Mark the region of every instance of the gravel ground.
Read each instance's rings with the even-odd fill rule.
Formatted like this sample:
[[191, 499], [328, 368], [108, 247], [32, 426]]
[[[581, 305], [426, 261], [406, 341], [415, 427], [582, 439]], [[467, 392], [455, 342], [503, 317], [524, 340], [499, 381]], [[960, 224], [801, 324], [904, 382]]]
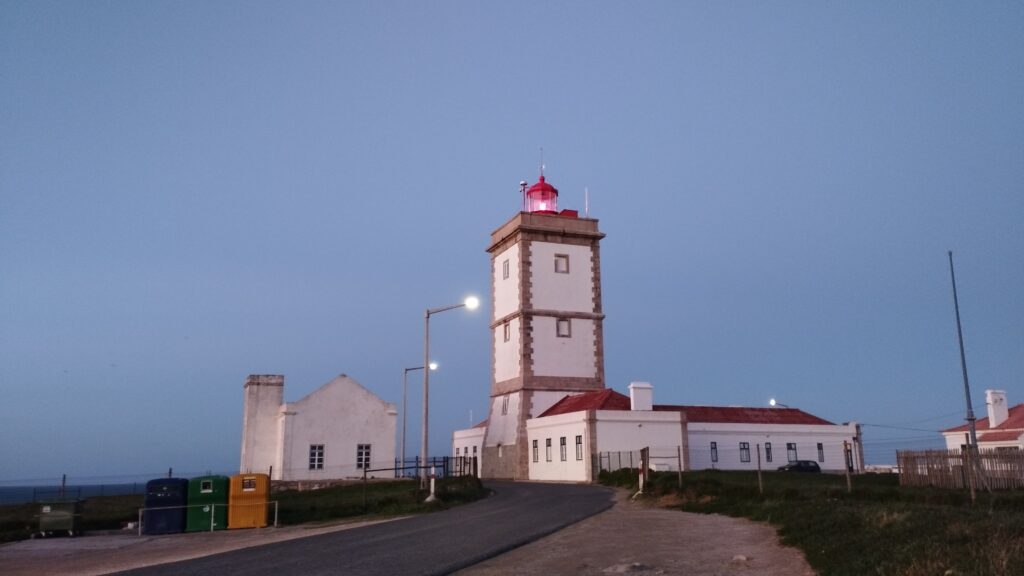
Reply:
[[659, 575], [716, 576], [745, 574], [763, 576], [807, 576], [815, 574], [799, 550], [781, 545], [774, 527], [746, 520], [722, 516], [687, 513], [630, 501], [625, 493], [621, 492], [615, 506], [607, 511], [584, 520], [547, 537], [456, 573], [460, 576], [497, 576], [501, 575], [538, 576], [556, 574], [592, 575], [627, 574], [639, 576]]
[[[814, 574], [800, 551], [781, 545], [774, 529], [766, 525], [728, 517], [685, 513], [631, 502], [625, 492], [620, 492], [614, 507], [549, 536], [456, 573], [460, 576], [535, 575], [565, 574], [598, 575], [618, 574], [712, 576], [745, 574], [763, 576], [809, 576]], [[368, 521], [343, 523], [141, 537], [131, 533], [96, 534], [75, 538], [47, 538], [0, 545], [0, 573], [7, 575], [96, 575], [154, 565], [367, 525]]]

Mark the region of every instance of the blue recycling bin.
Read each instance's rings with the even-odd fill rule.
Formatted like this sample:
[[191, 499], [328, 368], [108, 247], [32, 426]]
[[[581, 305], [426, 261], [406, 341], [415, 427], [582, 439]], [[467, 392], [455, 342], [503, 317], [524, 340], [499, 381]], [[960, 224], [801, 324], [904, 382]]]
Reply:
[[149, 535], [168, 534], [184, 532], [186, 527], [186, 519], [188, 488], [188, 480], [179, 478], [153, 479], [147, 483], [142, 522], [142, 533]]

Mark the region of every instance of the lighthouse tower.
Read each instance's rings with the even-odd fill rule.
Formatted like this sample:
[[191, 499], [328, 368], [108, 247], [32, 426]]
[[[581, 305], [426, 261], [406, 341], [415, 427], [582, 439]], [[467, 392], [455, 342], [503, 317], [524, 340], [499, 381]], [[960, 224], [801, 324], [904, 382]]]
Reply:
[[575, 210], [557, 210], [558, 190], [546, 181], [542, 172], [538, 182], [524, 191], [523, 210], [492, 233], [490, 246], [492, 286], [492, 376], [489, 417], [482, 445], [481, 472], [484, 478], [528, 479], [527, 420], [540, 414], [564, 396], [604, 388], [603, 317], [601, 298], [599, 241], [603, 238], [596, 219], [580, 218]]

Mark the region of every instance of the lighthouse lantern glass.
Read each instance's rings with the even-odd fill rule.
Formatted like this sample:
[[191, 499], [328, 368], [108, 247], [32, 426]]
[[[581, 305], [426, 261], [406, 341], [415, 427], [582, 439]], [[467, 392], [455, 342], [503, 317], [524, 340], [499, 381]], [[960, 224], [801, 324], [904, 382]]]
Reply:
[[536, 190], [529, 193], [528, 202], [528, 210], [531, 212], [557, 212], [557, 194], [547, 190]]

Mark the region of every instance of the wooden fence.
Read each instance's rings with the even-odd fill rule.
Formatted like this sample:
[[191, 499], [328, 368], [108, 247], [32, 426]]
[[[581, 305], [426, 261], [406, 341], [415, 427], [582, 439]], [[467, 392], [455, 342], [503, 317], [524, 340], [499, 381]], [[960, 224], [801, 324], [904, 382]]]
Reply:
[[969, 487], [972, 476], [976, 487], [980, 489], [1007, 489], [1024, 488], [1024, 451], [1013, 449], [986, 449], [975, 452], [956, 450], [897, 451], [897, 463], [901, 486], [929, 486], [961, 489]]

